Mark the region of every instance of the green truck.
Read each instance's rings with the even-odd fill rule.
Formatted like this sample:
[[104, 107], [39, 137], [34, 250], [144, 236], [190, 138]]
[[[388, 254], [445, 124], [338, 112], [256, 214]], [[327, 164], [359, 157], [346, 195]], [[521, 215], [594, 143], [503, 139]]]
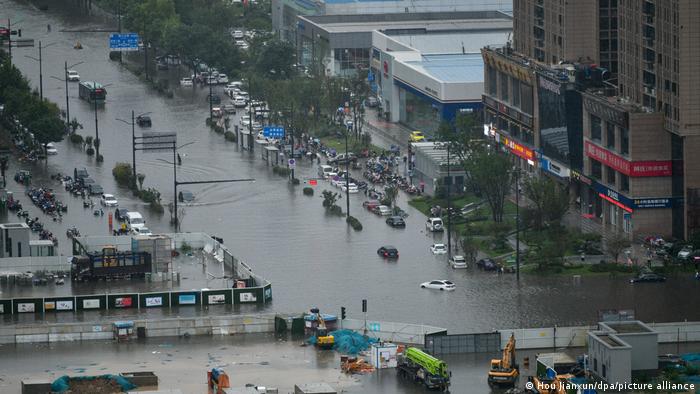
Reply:
[[416, 381], [421, 382], [429, 389], [439, 389], [443, 391], [449, 390], [451, 372], [450, 374], [446, 363], [417, 348], [409, 347], [398, 358], [397, 372], [399, 376]]

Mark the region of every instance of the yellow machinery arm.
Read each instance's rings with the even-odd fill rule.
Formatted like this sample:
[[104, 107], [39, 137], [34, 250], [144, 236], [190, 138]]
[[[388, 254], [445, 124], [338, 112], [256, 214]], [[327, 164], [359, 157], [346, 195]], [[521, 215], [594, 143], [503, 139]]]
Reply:
[[501, 369], [510, 369], [514, 367], [515, 361], [515, 341], [514, 334], [511, 334], [511, 336], [505, 348], [504, 347], [501, 363]]

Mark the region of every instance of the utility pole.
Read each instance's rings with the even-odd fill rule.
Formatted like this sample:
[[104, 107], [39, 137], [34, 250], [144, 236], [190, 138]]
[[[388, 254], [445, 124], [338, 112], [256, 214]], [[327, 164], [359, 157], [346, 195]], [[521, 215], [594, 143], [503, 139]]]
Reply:
[[8, 23], [8, 27], [7, 25], [8, 31], [8, 36], [7, 34], [8, 40], [8, 53], [10, 64], [11, 66], [12, 64], [12, 39], [11, 41], [12, 34], [11, 23], [10, 18], [7, 19]]
[[66, 124], [69, 125], [71, 121], [70, 116], [69, 102], [68, 85], [68, 70], [67, 61], [65, 61], [64, 64], [64, 78], [65, 82], [66, 102]]
[[133, 109], [131, 112], [132, 140], [132, 174], [134, 185], [135, 187], [137, 180], [136, 165], [135, 154], [136, 156], [135, 142], [136, 144], [135, 131], [135, 115]]
[[212, 104], [213, 98], [213, 93], [211, 80], [212, 76], [208, 74], [206, 82], [209, 86], [209, 99], [208, 97], [209, 105], [209, 109], [210, 115], [209, 120], [210, 118], [210, 124], [214, 124], [213, 113], [213, 102]]
[[452, 178], [451, 176], [450, 147], [450, 143], [448, 143], [447, 148], [447, 172], [449, 183], [448, 181], [447, 190], [448, 214], [448, 258], [452, 257], [451, 240], [451, 232], [452, 228], [451, 223], [452, 216], [451, 193]]
[[[290, 120], [289, 125], [290, 123], [291, 144], [291, 153], [290, 157], [294, 159], [294, 150], [295, 146], [294, 139], [294, 128], [291, 126], [294, 119], [294, 109], [292, 104], [290, 104]], [[292, 168], [291, 171], [291, 175], [292, 183], [294, 183], [294, 168]]]
[[248, 100], [249, 132], [249, 149], [252, 154], [254, 147], [253, 130], [252, 126], [253, 122], [253, 112], [251, 103], [252, 101], [252, 93], [253, 89], [252, 82], [252, 75], [248, 77], [248, 87], [249, 91]]
[[93, 97], [94, 104], [95, 126], [95, 140], [94, 142], [96, 150], [96, 159], [99, 161], [100, 152], [99, 149], [100, 144], [99, 137], [98, 123], [97, 112], [97, 99]]
[[520, 230], [519, 204], [520, 189], [519, 184], [520, 172], [520, 168], [516, 168], [515, 174], [516, 184], [516, 280], [519, 281], [520, 277], [520, 236], [519, 238]]
[[40, 85], [40, 97], [43, 102], [43, 83], [42, 62], [42, 44], [40, 40], [39, 42], [39, 65]]
[[345, 176], [346, 198], [346, 205], [347, 217], [350, 217], [350, 211], [349, 190], [349, 167], [348, 146], [348, 136], [351, 130], [350, 128], [346, 127], [345, 138]]

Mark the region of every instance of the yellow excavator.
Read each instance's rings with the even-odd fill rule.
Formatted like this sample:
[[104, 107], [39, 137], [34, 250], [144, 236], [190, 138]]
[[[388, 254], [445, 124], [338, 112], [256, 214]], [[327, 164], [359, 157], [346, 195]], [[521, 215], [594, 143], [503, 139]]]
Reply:
[[318, 324], [316, 331], [316, 346], [321, 349], [332, 349], [335, 343], [334, 338], [328, 331], [325, 321], [323, 317], [318, 309], [315, 308], [310, 312], [315, 313]]
[[511, 336], [503, 351], [501, 359], [492, 359], [490, 369], [488, 373], [488, 382], [490, 386], [514, 387], [519, 374], [518, 366], [515, 362], [515, 342], [514, 334], [511, 334]]
[[575, 376], [570, 374], [564, 375], [557, 375], [552, 379], [547, 379], [535, 377], [530, 377], [529, 379], [532, 384], [533, 388], [528, 391], [532, 393], [545, 394], [567, 394], [564, 383], [569, 379], [573, 378]]

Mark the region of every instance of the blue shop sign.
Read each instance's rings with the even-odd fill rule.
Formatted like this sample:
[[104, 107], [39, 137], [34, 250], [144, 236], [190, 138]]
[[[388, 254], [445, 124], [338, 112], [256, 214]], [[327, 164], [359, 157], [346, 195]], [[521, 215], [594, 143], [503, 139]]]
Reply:
[[594, 181], [592, 186], [594, 190], [603, 195], [625, 206], [630, 208], [634, 208], [634, 201], [627, 197], [614, 190], [607, 187], [606, 186]]
[[673, 204], [673, 198], [668, 198], [659, 197], [655, 198], [650, 198], [634, 199], [634, 207], [638, 209], [666, 208], [671, 208]]

